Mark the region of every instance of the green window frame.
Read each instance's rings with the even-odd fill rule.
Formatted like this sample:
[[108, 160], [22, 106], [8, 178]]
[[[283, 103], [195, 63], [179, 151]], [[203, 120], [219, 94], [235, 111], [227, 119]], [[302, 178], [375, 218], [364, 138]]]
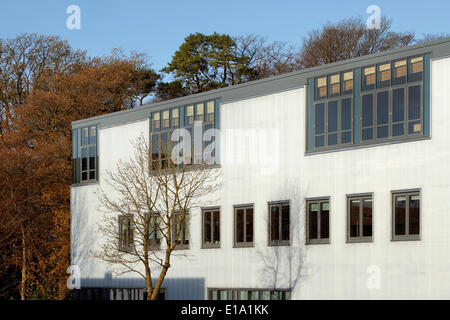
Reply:
[[306, 199], [306, 244], [330, 244], [330, 197], [326, 197], [322, 198]]
[[412, 190], [406, 190], [392, 191], [392, 241], [403, 240], [420, 240], [421, 238], [421, 197], [421, 189], [414, 189]]
[[373, 194], [361, 194], [359, 195], [347, 195], [347, 242], [373, 242]]

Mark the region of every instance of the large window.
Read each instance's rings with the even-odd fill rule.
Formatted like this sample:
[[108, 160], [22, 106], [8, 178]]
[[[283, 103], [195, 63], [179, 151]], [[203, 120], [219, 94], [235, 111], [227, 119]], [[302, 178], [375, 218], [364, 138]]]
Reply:
[[216, 248], [220, 247], [220, 208], [209, 208], [202, 210], [203, 228], [203, 248]]
[[393, 240], [420, 240], [420, 190], [414, 190], [412, 191], [398, 191], [392, 192], [392, 206], [393, 204], [392, 213], [393, 217], [392, 221], [393, 227]]
[[131, 218], [127, 216], [120, 216], [119, 219], [119, 250], [125, 252], [130, 252], [133, 250], [134, 246], [133, 227], [132, 218]]
[[153, 248], [159, 248], [159, 247], [161, 243], [161, 229], [160, 220], [161, 222], [159, 215], [155, 214], [147, 214], [146, 217], [148, 219], [149, 229], [148, 242], [149, 240], [149, 246]]
[[424, 71], [429, 72], [429, 55], [419, 55], [390, 61], [386, 61], [356, 68], [352, 71], [344, 72], [338, 72], [309, 79], [308, 84], [313, 87], [308, 90], [308, 94], [313, 96], [308, 101], [308, 132], [308, 151], [317, 151], [393, 141], [415, 139], [429, 134], [429, 82]]
[[356, 196], [349, 196], [347, 200], [347, 218], [348, 216], [347, 224], [348, 228], [347, 239], [350, 242], [368, 242], [372, 241], [372, 195], [360, 195]]
[[290, 209], [289, 202], [281, 202], [279, 203], [273, 203], [269, 204], [269, 245], [288, 245], [290, 236]]
[[253, 246], [253, 212], [254, 214], [253, 204], [248, 206], [235, 206], [234, 211], [234, 217], [235, 223], [234, 246], [237, 247]]
[[308, 200], [306, 204], [307, 208], [306, 221], [306, 227], [307, 243], [312, 244], [329, 243], [329, 199], [325, 197], [324, 199]]
[[314, 148], [320, 148], [344, 144], [348, 144], [352, 142], [352, 122], [353, 116], [352, 109], [353, 77], [353, 72], [349, 71], [321, 77], [315, 79], [314, 127]]
[[[206, 130], [218, 127], [216, 116], [216, 106], [217, 102], [213, 100], [188, 105], [180, 107], [176, 107], [159, 111], [152, 112], [151, 119], [151, 133], [152, 155], [154, 167], [158, 165], [166, 168], [169, 158], [168, 152], [173, 144], [179, 142], [171, 142], [172, 131], [178, 128], [184, 128], [190, 133], [190, 146], [185, 147], [185, 151], [190, 153], [183, 156], [186, 162], [194, 163], [194, 160], [198, 163], [203, 161], [203, 150], [211, 141], [203, 141], [203, 135]], [[197, 130], [195, 127], [195, 121], [201, 122]], [[197, 140], [196, 134], [200, 135]]]
[[89, 127], [79, 128], [73, 130], [73, 179], [74, 183], [83, 183], [97, 181], [98, 179], [98, 165], [97, 142], [97, 126], [91, 126]]
[[187, 211], [184, 216], [178, 213], [176, 213], [174, 217], [172, 226], [173, 226], [172, 234], [172, 238], [177, 244], [176, 249], [188, 249], [189, 247], [189, 215]]
[[211, 300], [290, 300], [291, 298], [290, 289], [257, 289], [247, 288], [237, 289], [215, 288], [208, 288], [208, 299]]

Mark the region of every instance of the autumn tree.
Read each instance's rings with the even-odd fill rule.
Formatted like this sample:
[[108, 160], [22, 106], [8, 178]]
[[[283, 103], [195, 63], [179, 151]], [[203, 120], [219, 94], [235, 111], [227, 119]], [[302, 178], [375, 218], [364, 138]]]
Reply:
[[[108, 171], [104, 180], [104, 185], [98, 190], [98, 197], [104, 216], [98, 226], [98, 230], [102, 243], [100, 248], [92, 251], [93, 256], [112, 265], [114, 273], [119, 275], [131, 272], [140, 275], [146, 282], [148, 300], [155, 300], [171, 264], [171, 260], [175, 253], [175, 249], [189, 241], [189, 209], [210, 203], [205, 197], [211, 194], [219, 188], [219, 169], [210, 167], [206, 164], [195, 164], [180, 166], [167, 157], [165, 161], [157, 162], [153, 160], [151, 147], [149, 141], [142, 136], [134, 142], [134, 156], [129, 160], [119, 160], [114, 171]], [[159, 146], [162, 153], [168, 155], [172, 154], [170, 146]]]
[[321, 30], [312, 30], [304, 41], [302, 48], [297, 59], [297, 68], [299, 69], [312, 67], [324, 64], [332, 63], [357, 57], [384, 51], [409, 45], [414, 41], [414, 32], [395, 32], [391, 30], [392, 21], [385, 17], [382, 17], [379, 29], [368, 29], [362, 19], [358, 18], [354, 18], [346, 19], [334, 24], [329, 23], [323, 26]]

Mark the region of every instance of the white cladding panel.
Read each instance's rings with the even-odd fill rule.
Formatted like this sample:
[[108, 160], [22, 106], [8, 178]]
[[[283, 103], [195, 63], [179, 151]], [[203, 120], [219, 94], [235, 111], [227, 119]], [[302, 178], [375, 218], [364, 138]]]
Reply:
[[[450, 59], [432, 60], [431, 95], [431, 139], [305, 156], [305, 92], [302, 88], [220, 105], [222, 189], [210, 200], [221, 207], [221, 249], [201, 249], [201, 208], [193, 208], [190, 228], [191, 242], [185, 257], [174, 257], [164, 285], [169, 299], [206, 299], [206, 288], [286, 288], [293, 286], [291, 299], [409, 299], [450, 298], [450, 220], [449, 216], [450, 172], [449, 122], [450, 88]], [[89, 250], [101, 243], [95, 231], [101, 216], [94, 193], [99, 184], [72, 187], [72, 261], [81, 267], [82, 284], [91, 287], [133, 287], [143, 285], [136, 275], [111, 276], [108, 266], [89, 256]], [[421, 241], [391, 241], [391, 190], [421, 188]], [[148, 137], [148, 120], [99, 130], [99, 152], [100, 186], [106, 169], [112, 170], [117, 160], [129, 157], [133, 153], [130, 141], [142, 133]], [[373, 243], [346, 243], [346, 194], [373, 192]], [[305, 198], [330, 196], [330, 244], [305, 245]], [[268, 201], [291, 200], [291, 247], [268, 247]], [[233, 205], [254, 203], [254, 248], [233, 248]]]

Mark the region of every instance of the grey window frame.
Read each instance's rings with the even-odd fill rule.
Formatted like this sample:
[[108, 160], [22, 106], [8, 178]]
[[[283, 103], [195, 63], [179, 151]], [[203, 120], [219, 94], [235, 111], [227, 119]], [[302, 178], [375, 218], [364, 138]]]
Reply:
[[[291, 228], [291, 207], [290, 202], [289, 200], [286, 200], [282, 201], [278, 201], [268, 202], [268, 246], [289, 246], [290, 244], [291, 232], [290, 226]], [[272, 224], [271, 213], [271, 208], [274, 207], [278, 207], [279, 209], [279, 214], [278, 221], [279, 219], [278, 230], [279, 228], [278, 233], [280, 239], [282, 238], [282, 207], [284, 206], [288, 206], [289, 210], [289, 240], [272, 240], [271, 239]]]
[[[326, 87], [327, 89], [327, 95], [323, 98], [315, 98], [317, 79], [325, 77], [326, 76], [314, 77], [313, 117], [313, 136], [314, 151], [326, 150], [339, 148], [343, 146], [349, 146], [353, 145], [354, 137], [354, 100], [355, 76], [353, 70], [346, 70], [341, 72], [331, 73], [326, 75], [327, 83]], [[350, 98], [351, 102], [351, 129], [344, 130], [346, 132], [350, 131], [351, 135], [350, 142], [342, 143], [342, 101]], [[328, 135], [330, 134], [328, 128], [329, 121], [328, 117], [329, 109], [329, 103], [337, 100], [337, 130], [336, 132], [338, 137], [335, 145], [328, 146]], [[315, 130], [316, 126], [316, 105], [324, 103], [324, 134], [316, 134]], [[330, 76], [334, 75], [339, 73], [340, 79], [340, 88], [339, 95], [335, 96], [330, 96]], [[343, 75], [348, 72], [352, 72], [353, 89], [351, 93], [343, 94], [344, 83], [344, 79]], [[324, 135], [324, 145], [320, 147], [316, 147], [315, 143], [317, 135], [318, 137]]]
[[[176, 129], [181, 128], [181, 107], [173, 107], [157, 111], [152, 112], [150, 118], [150, 126], [149, 124], [150, 132], [150, 149], [152, 153], [152, 166], [154, 161], [153, 158], [153, 136], [158, 136], [158, 165], [163, 168], [167, 167], [164, 164], [163, 160], [168, 161], [171, 155], [168, 155], [168, 159], [163, 159], [161, 150], [162, 138], [162, 134], [167, 134], [169, 144], [172, 144], [171, 139], [172, 132]], [[159, 113], [160, 117], [159, 121], [160, 125], [158, 130], [153, 130], [153, 121], [155, 113]], [[169, 112], [169, 125], [167, 128], [163, 128], [163, 113], [167, 111]], [[172, 114], [174, 109], [178, 109], [178, 126], [172, 126], [172, 121], [173, 119]]]
[[[364, 77], [361, 75], [361, 83], [360, 104], [361, 108], [360, 117], [360, 145], [370, 145], [380, 143], [415, 139], [415, 137], [420, 137], [424, 136], [423, 129], [424, 131], [424, 74], [422, 68], [422, 80], [418, 81], [408, 81], [409, 73], [409, 66], [411, 58], [420, 57], [425, 55], [419, 55], [417, 56], [411, 56], [375, 64], [361, 67], [361, 71], [366, 67], [375, 66], [375, 88], [370, 90], [362, 91]], [[377, 139], [377, 122], [378, 92], [388, 92], [388, 137]], [[394, 97], [393, 92], [397, 89], [403, 89], [404, 108], [403, 113], [404, 120], [403, 125], [404, 135], [393, 136], [393, 127], [394, 123], [393, 118], [393, 111]], [[372, 94], [373, 96], [373, 135], [373, 139], [369, 140], [363, 140], [363, 114], [362, 110], [363, 104], [363, 96], [368, 94]], [[409, 87], [420, 86], [421, 99], [420, 100], [420, 119], [410, 120], [408, 119], [409, 113]], [[405, 60], [406, 60], [407, 66], [406, 64], [407, 71], [405, 83], [393, 85], [394, 73], [394, 68], [395, 62]], [[391, 82], [389, 86], [379, 88], [379, 78], [378, 66], [391, 63]], [[409, 123], [419, 121], [420, 121], [421, 131], [416, 133], [409, 133]]]
[[[120, 252], [131, 253], [132, 250], [134, 250], [134, 229], [132, 225], [133, 223], [132, 217], [124, 215], [119, 215], [118, 218], [119, 237], [118, 240], [118, 249]], [[126, 219], [129, 223], [131, 219], [131, 225], [130, 229], [131, 233], [131, 244], [130, 242], [130, 238], [126, 239], [126, 246], [127, 247], [123, 246], [124, 241], [122, 231], [122, 224]]]
[[[281, 294], [285, 298], [277, 300], [291, 300], [291, 289], [257, 288], [221, 288], [209, 287], [206, 289], [207, 295], [206, 293], [207, 300], [221, 300], [223, 299], [213, 299], [215, 290], [218, 298], [220, 292], [226, 292], [227, 298], [223, 300], [236, 300], [246, 301], [259, 300], [263, 300], [263, 293], [268, 291], [269, 295], [269, 299], [265, 300], [274, 300], [274, 294], [277, 293]], [[239, 294], [242, 292], [250, 292], [248, 291], [257, 292], [257, 299], [240, 299], [241, 295]]]
[[[186, 236], [187, 238], [188, 244], [183, 243], [179, 243], [175, 246], [174, 250], [186, 250], [190, 249], [191, 240], [190, 233], [190, 212], [186, 211], [185, 215], [184, 236], [185, 236], [184, 241], [186, 241]], [[176, 228], [176, 223], [173, 223], [175, 221], [172, 221], [172, 237], [172, 241], [181, 241], [179, 240], [173, 240], [175, 238]], [[178, 214], [178, 212], [175, 212], [174, 215]]]
[[[149, 223], [149, 227], [152, 228], [149, 232], [156, 232], [156, 233], [153, 238], [150, 237], [150, 233], [148, 239], [150, 243], [149, 244], [149, 248], [154, 249], [160, 249], [161, 247], [162, 238], [160, 228], [159, 226], [160, 222], [160, 216], [156, 213], [151, 215], [147, 212], [148, 213], [144, 213], [148, 216], [149, 219], [155, 218], [153, 227], [150, 225], [152, 221], [150, 219]], [[158, 240], [158, 242], [154, 244], [153, 240]], [[159, 233], [159, 238], [158, 236]]]
[[[373, 193], [363, 193], [361, 194], [351, 194], [347, 195], [347, 230], [346, 235], [347, 233], [347, 243], [356, 243], [369, 242], [373, 242], [374, 230], [374, 198]], [[359, 229], [360, 235], [359, 237], [350, 237], [350, 225], [351, 227], [350, 218], [351, 218], [350, 211], [351, 206], [350, 205], [351, 201], [356, 200], [360, 200], [359, 217], [360, 221], [363, 221], [363, 209], [362, 205], [363, 201], [369, 199], [372, 201], [372, 236], [363, 236], [363, 223], [360, 223]]]
[[[234, 225], [233, 228], [233, 247], [236, 248], [243, 248], [254, 247], [254, 243], [255, 241], [254, 237], [255, 231], [255, 213], [254, 204], [241, 204], [239, 205], [234, 205], [233, 208]], [[237, 210], [240, 210], [238, 209], [243, 209], [244, 211], [243, 228], [243, 234], [244, 242], [238, 242], [236, 241], [237, 233]], [[247, 209], [251, 209], [253, 210], [252, 221], [252, 241], [250, 242], [245, 241], [247, 234], [246, 229], [247, 213]]]
[[[220, 229], [221, 229], [221, 220], [222, 218], [220, 205], [215, 207], [206, 207], [201, 209], [202, 221], [202, 226], [201, 230], [202, 234], [202, 249], [215, 248], [220, 248], [221, 246], [221, 239], [222, 233]], [[205, 240], [205, 214], [206, 212], [210, 212], [213, 216], [216, 211], [220, 212], [219, 213], [219, 241], [216, 243], [206, 243]], [[210, 227], [211, 229], [211, 237], [213, 237], [214, 231], [213, 223], [213, 219], [210, 221], [212, 222]]]
[[[80, 143], [79, 142], [80, 148], [80, 161], [79, 172], [80, 170], [79, 177], [79, 183], [85, 184], [93, 182], [98, 181], [98, 127], [98, 125], [91, 126], [80, 128], [81, 132]], [[90, 150], [93, 146], [95, 149], [95, 154], [94, 158], [95, 168], [93, 169], [90, 168]], [[86, 149], [87, 155], [87, 170], [82, 170], [82, 166], [83, 156], [82, 158], [83, 149]], [[87, 144], [82, 144], [83, 138], [83, 132], [86, 128], [88, 132]], [[91, 129], [95, 127], [95, 143], [90, 143], [91, 133]], [[90, 172], [93, 171], [95, 176], [92, 180], [90, 177]], [[87, 175], [87, 179], [83, 180], [82, 176], [85, 171]]]
[[[331, 225], [330, 221], [331, 211], [331, 204], [330, 197], [320, 197], [316, 198], [309, 198], [305, 199], [306, 207], [306, 212], [305, 216], [306, 222], [305, 227], [306, 243], [307, 245], [322, 244], [330, 244], [331, 240]], [[309, 204], [317, 202], [319, 209], [318, 214], [317, 225], [317, 229], [318, 239], [309, 239]], [[328, 238], [320, 238], [321, 232], [321, 225], [320, 221], [321, 217], [321, 203], [328, 203], [329, 208], [328, 223], [328, 234], [329, 232]]]
[[[391, 191], [391, 231], [391, 241], [421, 241], [422, 229], [422, 193], [420, 188], [417, 189], [411, 189], [397, 190]], [[395, 196], [405, 196], [407, 200], [412, 195], [419, 195], [419, 234], [409, 235], [409, 201], [405, 201], [405, 235], [395, 235]]]

